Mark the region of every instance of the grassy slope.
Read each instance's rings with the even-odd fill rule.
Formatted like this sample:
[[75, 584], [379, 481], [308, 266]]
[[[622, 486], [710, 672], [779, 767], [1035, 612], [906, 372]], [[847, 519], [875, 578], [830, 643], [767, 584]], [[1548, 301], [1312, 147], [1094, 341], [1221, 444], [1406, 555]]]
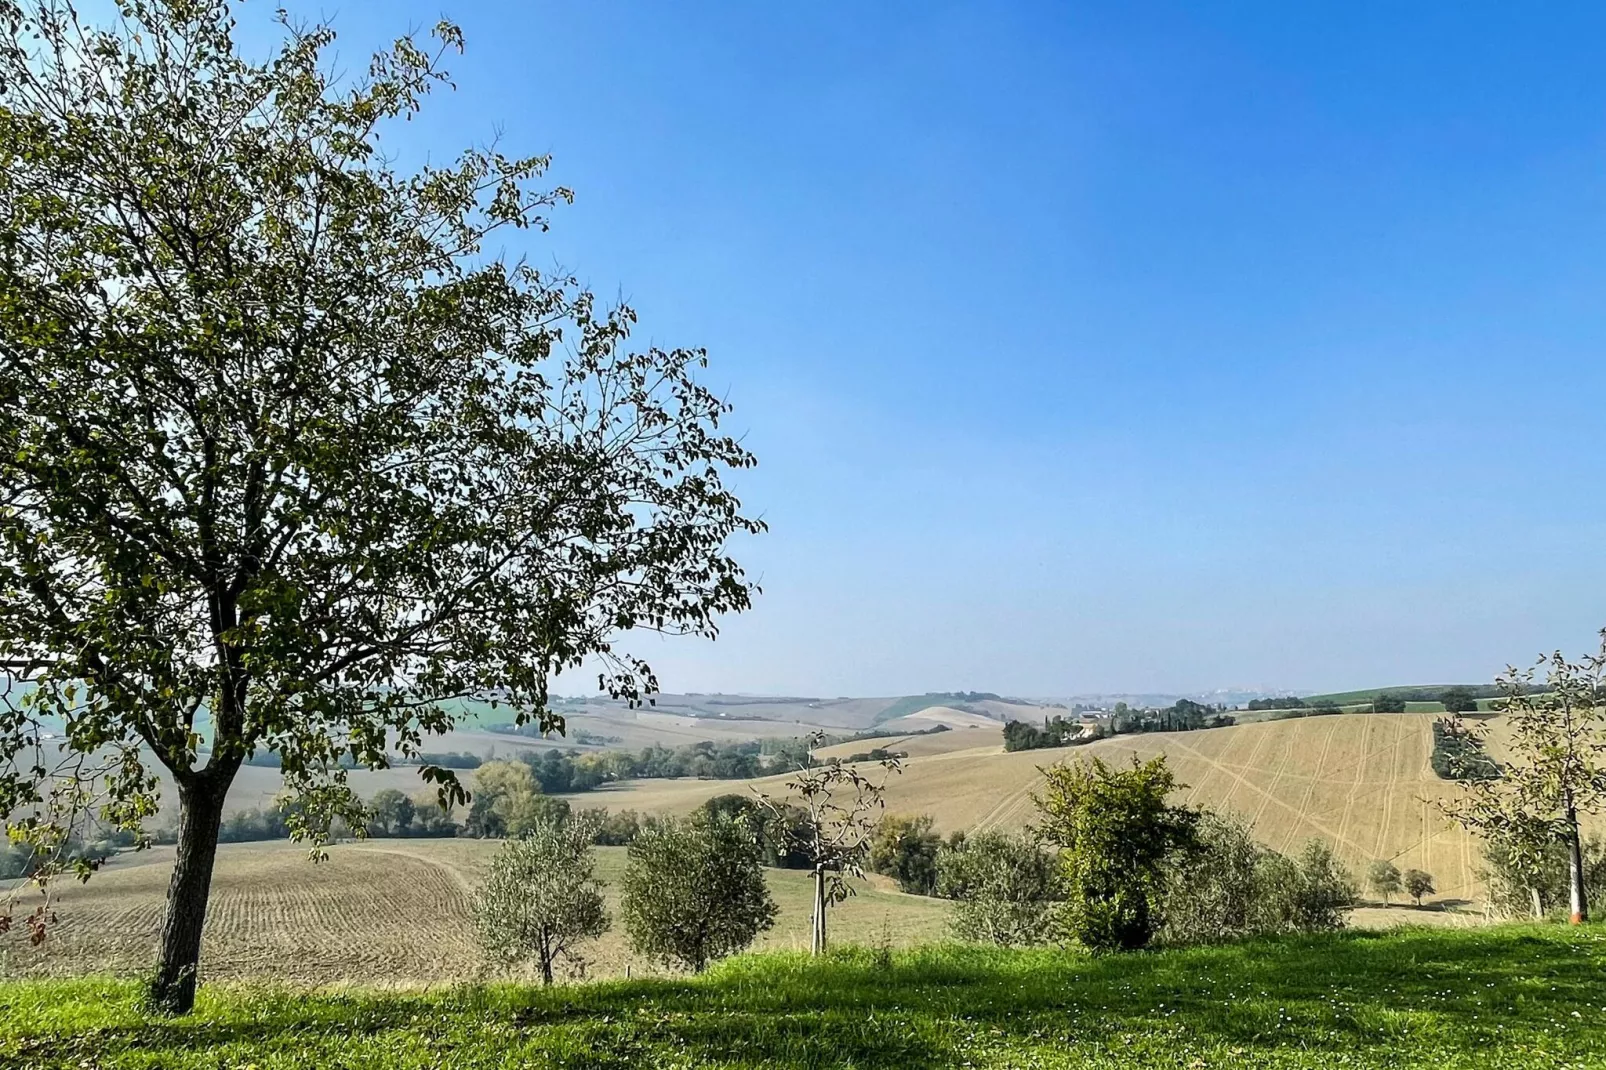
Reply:
[[1599, 978], [1606, 969], [1606, 935], [1599, 929], [1518, 927], [1456, 932], [1403, 931], [1383, 936], [1345, 935], [1095, 959], [1063, 951], [1011, 952], [949, 947], [900, 952], [883, 964], [867, 951], [848, 952], [818, 963], [792, 953], [731, 959], [701, 978], [601, 983], [546, 992], [525, 987], [467, 988], [417, 995], [207, 988], [195, 1016], [153, 1021], [140, 1013], [133, 983], [99, 980], [0, 985], [0, 1066], [46, 1067], [454, 1067], [978, 1067], [1552, 1068], [1606, 1065]]

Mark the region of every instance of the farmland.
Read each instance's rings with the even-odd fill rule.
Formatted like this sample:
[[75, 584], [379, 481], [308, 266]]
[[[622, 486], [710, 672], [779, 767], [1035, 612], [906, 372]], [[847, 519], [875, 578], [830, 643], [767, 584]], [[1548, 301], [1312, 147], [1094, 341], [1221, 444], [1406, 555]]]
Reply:
[[98, 979], [0, 984], [0, 1063], [33, 1068], [169, 1068], [359, 1066], [376, 1068], [529, 1066], [550, 1067], [1027, 1067], [1322, 1068], [1546, 1070], [1601, 1066], [1606, 1056], [1598, 979], [1606, 968], [1606, 934], [1597, 928], [1505, 926], [1453, 932], [1406, 930], [1385, 935], [1345, 934], [1100, 958], [1059, 951], [1004, 951], [950, 946], [919, 948], [883, 957], [852, 950], [817, 962], [793, 953], [737, 957], [698, 978], [640, 979], [542, 991], [528, 986], [467, 987], [427, 993], [348, 990], [317, 994], [275, 988], [208, 986], [191, 1017], [154, 1021], [140, 1010], [137, 984]]
[[[207, 980], [276, 980], [315, 984], [342, 983], [424, 985], [486, 977], [489, 971], [475, 943], [469, 900], [497, 843], [478, 840], [416, 840], [339, 844], [330, 848], [327, 862], [309, 863], [305, 849], [284, 842], [221, 846], [202, 955]], [[0, 938], [0, 975], [76, 975], [90, 970], [126, 974], [147, 970], [153, 958], [172, 854], [161, 848], [123, 858], [85, 884], [57, 887], [55, 905], [60, 924], [41, 948], [30, 948], [20, 928]], [[946, 930], [947, 902], [899, 893], [879, 878], [832, 912], [837, 938], [867, 944], [887, 940], [899, 947], [943, 939]], [[806, 873], [770, 869], [767, 877], [782, 914], [756, 946], [775, 949], [808, 947], [810, 901]], [[594, 947], [592, 974], [621, 975], [628, 963], [639, 973], [649, 965], [632, 957], [618, 925]], [[610, 909], [617, 917], [617, 890], [625, 865], [624, 848], [598, 848], [598, 874], [608, 886]]]
[[[1232, 811], [1251, 821], [1261, 841], [1287, 852], [1311, 838], [1326, 839], [1357, 872], [1373, 859], [1384, 858], [1436, 874], [1440, 893], [1449, 899], [1479, 899], [1477, 846], [1470, 837], [1437, 813], [1431, 801], [1456, 791], [1455, 786], [1436, 777], [1429, 766], [1432, 714], [1341, 715], [1257, 723], [1204, 731], [1116, 737], [1077, 749], [1005, 753], [987, 729], [960, 729], [907, 741], [864, 741], [836, 748], [846, 753], [880, 746], [911, 751], [903, 773], [889, 781], [886, 797], [890, 812], [931, 813], [942, 830], [1021, 826], [1032, 817], [1031, 795], [1041, 783], [1039, 767], [1068, 757], [1096, 755], [1112, 762], [1165, 753], [1185, 786], [1178, 800]], [[685, 812], [716, 793], [747, 790], [743, 782], [641, 781], [587, 794], [583, 805], [654, 812]], [[781, 792], [784, 778], [768, 778], [751, 786], [770, 792]]]

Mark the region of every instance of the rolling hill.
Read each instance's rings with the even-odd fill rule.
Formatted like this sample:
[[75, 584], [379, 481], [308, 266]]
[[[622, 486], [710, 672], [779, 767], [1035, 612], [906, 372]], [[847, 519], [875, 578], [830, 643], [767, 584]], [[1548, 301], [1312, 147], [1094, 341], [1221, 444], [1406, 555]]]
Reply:
[[[1020, 827], [1033, 819], [1032, 793], [1042, 784], [1041, 767], [1057, 761], [1092, 756], [1119, 762], [1165, 753], [1184, 786], [1177, 799], [1234, 812], [1252, 822], [1259, 839], [1278, 850], [1293, 851], [1311, 837], [1328, 841], [1357, 873], [1377, 857], [1433, 872], [1443, 897], [1478, 900], [1478, 849], [1473, 839], [1437, 813], [1431, 801], [1454, 793], [1455, 785], [1435, 777], [1429, 765], [1432, 714], [1342, 715], [1257, 723], [1204, 731], [1117, 737], [1076, 749], [1004, 752], [996, 734], [982, 729], [956, 729], [900, 745], [894, 741], [861, 741], [838, 748], [848, 753], [876, 746], [911, 750], [903, 773], [888, 780], [886, 799], [889, 812], [930, 813], [943, 830]], [[573, 798], [577, 805], [655, 812], [686, 812], [713, 795], [756, 790], [784, 794], [784, 776], [754, 781], [634, 781]]]

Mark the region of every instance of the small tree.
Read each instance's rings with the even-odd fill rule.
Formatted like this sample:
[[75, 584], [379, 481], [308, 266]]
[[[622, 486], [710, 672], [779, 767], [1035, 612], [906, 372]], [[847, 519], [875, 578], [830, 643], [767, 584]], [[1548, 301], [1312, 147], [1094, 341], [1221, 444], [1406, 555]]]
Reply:
[[931, 896], [937, 883], [937, 856], [943, 843], [930, 816], [887, 815], [876, 827], [869, 848], [869, 868], [874, 872], [894, 878], [903, 892]]
[[643, 826], [628, 847], [629, 862], [623, 884], [622, 914], [635, 951], [656, 960], [702, 972], [710, 961], [746, 948], [759, 933], [772, 927], [777, 910], [763, 877], [758, 836], [747, 821], [702, 811], [684, 819], [663, 819]]
[[1463, 686], [1454, 686], [1446, 689], [1440, 693], [1439, 700], [1445, 711], [1451, 714], [1457, 714], [1467, 712], [1475, 712], [1478, 708], [1478, 700], [1470, 688]]
[[[1440, 804], [1445, 811], [1465, 827], [1515, 855], [1519, 871], [1533, 870], [1550, 842], [1563, 844], [1568, 854], [1568, 886], [1571, 921], [1577, 925], [1587, 919], [1588, 909], [1579, 815], [1606, 810], [1606, 740], [1601, 737], [1606, 718], [1606, 632], [1602, 630], [1600, 650], [1577, 663], [1567, 661], [1559, 651], [1523, 671], [1511, 666], [1496, 682], [1501, 694], [1497, 704], [1506, 714], [1511, 728], [1500, 779], [1463, 779], [1461, 797]], [[1451, 716], [1447, 731], [1475, 737], [1474, 753], [1483, 749], [1483, 730]], [[1534, 693], [1534, 675], [1539, 667], [1547, 669], [1544, 690]]]
[[1053, 940], [1056, 912], [1065, 899], [1064, 878], [1058, 859], [1044, 850], [1031, 835], [984, 831], [942, 847], [937, 858], [937, 894], [956, 901], [950, 924], [958, 938], [1007, 946], [1042, 944]]
[[1403, 876], [1403, 883], [1405, 891], [1414, 898], [1416, 906], [1420, 907], [1424, 895], [1432, 894], [1435, 890], [1433, 875], [1419, 869], [1411, 868], [1406, 870]]
[[474, 900], [474, 916], [481, 943], [492, 956], [508, 963], [532, 961], [540, 968], [543, 984], [551, 985], [558, 961], [582, 964], [576, 945], [601, 936], [611, 925], [604, 907], [601, 882], [594, 877], [594, 857], [591, 846], [596, 830], [587, 820], [545, 821], [531, 828], [520, 838], [506, 842], [493, 857], [488, 876]]
[[1389, 896], [1402, 890], [1401, 873], [1397, 866], [1390, 861], [1381, 859], [1373, 862], [1368, 870], [1367, 880], [1370, 887], [1383, 897], [1385, 904], [1389, 903]]
[[1178, 786], [1163, 755], [1141, 763], [1134, 755], [1130, 769], [1113, 769], [1100, 759], [1058, 765], [1044, 771], [1047, 783], [1043, 795], [1033, 797], [1043, 818], [1041, 835], [1060, 847], [1070, 896], [1065, 911], [1068, 932], [1086, 947], [1097, 950], [1142, 948], [1148, 944], [1158, 925], [1164, 860], [1171, 851], [1193, 844], [1198, 812], [1168, 804], [1168, 796]]
[[[813, 876], [811, 952], [818, 956], [826, 951], [826, 909], [856, 893], [846, 878], [864, 876], [864, 865], [879, 814], [883, 809], [884, 781], [874, 781], [860, 771], [860, 764], [846, 764], [836, 758], [800, 771], [785, 785], [796, 798], [774, 799], [759, 792], [759, 800], [785, 824], [793, 849], [807, 860]], [[901, 772], [901, 759], [890, 756], [864, 765], [878, 765], [889, 773]], [[810, 750], [823, 740], [823, 732], [809, 736]]]

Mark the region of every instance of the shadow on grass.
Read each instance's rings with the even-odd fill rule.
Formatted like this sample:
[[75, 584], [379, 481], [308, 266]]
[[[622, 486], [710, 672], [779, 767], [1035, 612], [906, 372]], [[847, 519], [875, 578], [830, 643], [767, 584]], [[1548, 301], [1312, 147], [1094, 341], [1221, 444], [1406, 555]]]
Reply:
[[1117, 1049], [1138, 1040], [1238, 1050], [1299, 1047], [1308, 1051], [1351, 1052], [1410, 1043], [1417, 1052], [1474, 1050], [1543, 1034], [1547, 1042], [1596, 1052], [1605, 1042], [1599, 1029], [1570, 1017], [1597, 992], [1606, 960], [1606, 932], [1507, 926], [1488, 930], [1414, 930], [1269, 940], [1220, 947], [1095, 958], [1057, 951], [1012, 952], [970, 947], [926, 948], [897, 955], [890, 968], [852, 948], [819, 962], [792, 953], [732, 959], [699, 979], [601, 982], [549, 990], [512, 985], [463, 988], [425, 995], [354, 994], [308, 995], [272, 990], [222, 989], [209, 994], [198, 1014], [187, 1018], [126, 1020], [52, 1037], [12, 1032], [13, 1054], [45, 1041], [70, 1043], [60, 1054], [82, 1057], [124, 1050], [201, 1052], [223, 1048], [330, 1052], [404, 1036], [432, 1050], [473, 1049], [538, 1052], [551, 1066], [649, 1066], [671, 1055], [722, 1065], [901, 1067], [955, 1065], [989, 1044], [1051, 1049]]

